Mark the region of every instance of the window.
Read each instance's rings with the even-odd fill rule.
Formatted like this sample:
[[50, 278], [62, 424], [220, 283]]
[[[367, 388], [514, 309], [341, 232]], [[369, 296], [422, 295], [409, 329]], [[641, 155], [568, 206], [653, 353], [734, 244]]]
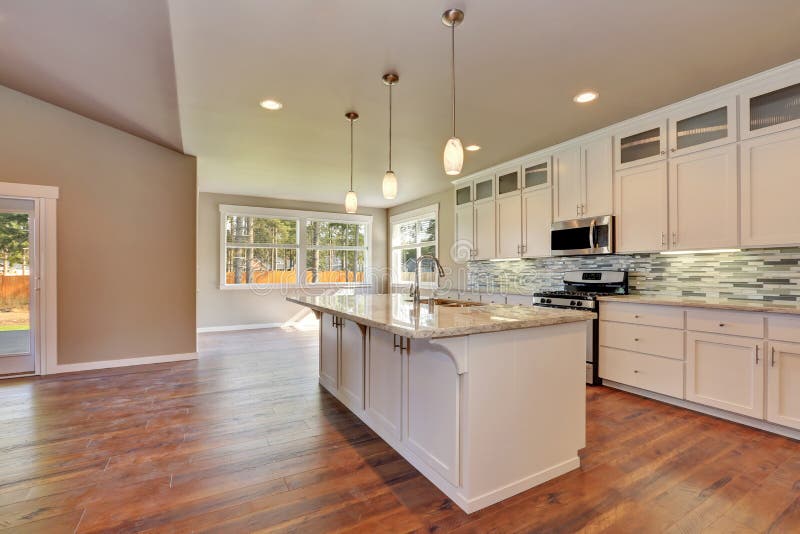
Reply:
[[221, 288], [230, 288], [272, 285], [290, 286], [330, 284], [337, 285], [366, 285], [370, 261], [369, 240], [372, 216], [353, 215], [220, 205], [222, 243], [221, 252]]
[[[415, 259], [423, 255], [432, 255], [438, 257], [438, 204], [437, 204], [392, 217], [391, 221], [392, 273], [392, 283], [406, 285], [414, 282]], [[423, 262], [420, 268], [420, 286], [425, 287], [435, 287], [438, 282], [435, 266], [432, 262]]]

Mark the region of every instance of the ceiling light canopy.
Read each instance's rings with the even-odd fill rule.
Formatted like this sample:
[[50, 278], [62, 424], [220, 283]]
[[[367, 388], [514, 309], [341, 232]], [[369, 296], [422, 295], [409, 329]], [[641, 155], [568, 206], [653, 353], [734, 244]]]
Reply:
[[452, 136], [446, 143], [443, 156], [443, 163], [446, 174], [451, 175], [457, 175], [461, 173], [463, 165], [464, 155], [463, 147], [460, 140], [456, 135], [456, 94], [455, 71], [455, 27], [463, 21], [464, 17], [463, 11], [456, 9], [449, 9], [442, 14], [442, 20], [443, 24], [451, 28], [451, 71], [452, 93]]
[[597, 92], [593, 91], [586, 91], [576, 95], [572, 100], [577, 103], [588, 103], [596, 100], [599, 96]]
[[283, 108], [283, 104], [281, 102], [271, 99], [266, 99], [261, 101], [259, 105], [263, 108], [271, 111], [275, 111], [279, 110]]
[[359, 118], [358, 113], [351, 111], [344, 114], [350, 123], [350, 187], [345, 198], [345, 212], [351, 214], [357, 212], [358, 204], [357, 196], [353, 188], [353, 147], [354, 143], [353, 136], [353, 122]]
[[465, 150], [475, 152], [473, 151], [477, 151], [481, 149], [481, 146], [476, 144], [472, 144], [465, 147]]
[[382, 78], [384, 84], [389, 87], [389, 123], [388, 142], [389, 146], [388, 155], [388, 169], [385, 174], [382, 183], [382, 193], [384, 198], [389, 200], [397, 198], [398, 184], [396, 176], [392, 169], [392, 87], [399, 82], [399, 76], [395, 73], [386, 73]]

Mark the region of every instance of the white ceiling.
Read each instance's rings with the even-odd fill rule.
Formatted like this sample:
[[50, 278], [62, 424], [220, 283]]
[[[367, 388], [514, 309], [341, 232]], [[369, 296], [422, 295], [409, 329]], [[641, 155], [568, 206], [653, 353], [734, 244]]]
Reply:
[[[0, 0], [0, 83], [159, 142], [197, 156], [200, 190], [342, 203], [348, 180], [348, 125], [343, 113], [354, 108], [362, 117], [356, 124], [355, 186], [362, 205], [389, 206], [446, 188], [450, 180], [442, 170], [441, 153], [450, 128], [449, 34], [439, 17], [448, 6], [464, 8], [466, 19], [457, 30], [458, 134], [466, 143], [477, 142], [484, 150], [467, 154], [464, 173], [470, 173], [800, 57], [800, 3], [795, 0], [605, 0], [401, 0], [225, 0]], [[401, 184], [398, 200], [385, 202], [380, 195], [380, 182], [387, 165], [387, 90], [380, 80], [383, 73], [396, 68], [401, 80], [394, 92], [394, 168]], [[599, 91], [599, 101], [579, 107], [570, 99], [586, 87]], [[286, 104], [281, 112], [265, 112], [257, 103], [268, 96]], [[173, 110], [176, 84], [179, 113]]]

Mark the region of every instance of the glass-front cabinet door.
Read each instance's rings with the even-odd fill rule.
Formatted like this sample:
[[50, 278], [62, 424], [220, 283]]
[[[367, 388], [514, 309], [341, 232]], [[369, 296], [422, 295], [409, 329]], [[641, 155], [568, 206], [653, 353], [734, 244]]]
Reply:
[[741, 94], [741, 128], [742, 138], [749, 138], [776, 132], [800, 126], [800, 75], [792, 72], [792, 75], [779, 77], [768, 82], [753, 86]]
[[522, 172], [522, 189], [526, 192], [549, 187], [551, 183], [550, 157], [544, 158], [532, 159], [523, 163]]
[[474, 198], [475, 202], [490, 200], [494, 200], [494, 177], [492, 174], [476, 179], [474, 183], [474, 190], [475, 188]]
[[496, 174], [497, 180], [497, 196], [500, 198], [520, 192], [520, 168], [516, 166], [499, 169]]
[[615, 135], [615, 166], [617, 170], [623, 169], [664, 159], [666, 155], [666, 121], [660, 120], [652, 120], [645, 122], [641, 122]]
[[670, 155], [680, 155], [735, 142], [737, 137], [736, 96], [700, 105], [693, 105], [672, 114], [669, 121], [669, 137]]
[[468, 183], [456, 185], [455, 192], [455, 196], [456, 206], [460, 206], [464, 205], [469, 204], [473, 201], [473, 183]]

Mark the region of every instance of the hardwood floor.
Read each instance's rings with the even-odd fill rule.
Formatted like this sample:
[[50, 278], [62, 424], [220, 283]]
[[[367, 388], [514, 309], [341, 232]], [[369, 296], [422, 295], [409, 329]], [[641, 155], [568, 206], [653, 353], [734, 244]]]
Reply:
[[441, 532], [800, 532], [800, 443], [607, 388], [588, 389], [588, 444], [582, 455], [582, 468], [468, 517], [317, 384], [317, 332], [277, 330], [200, 335], [201, 360], [49, 377], [0, 381], [0, 528], [12, 532], [98, 532], [102, 531], [243, 532], [260, 530], [310, 532], [349, 531], [376, 532], [434, 531]]

